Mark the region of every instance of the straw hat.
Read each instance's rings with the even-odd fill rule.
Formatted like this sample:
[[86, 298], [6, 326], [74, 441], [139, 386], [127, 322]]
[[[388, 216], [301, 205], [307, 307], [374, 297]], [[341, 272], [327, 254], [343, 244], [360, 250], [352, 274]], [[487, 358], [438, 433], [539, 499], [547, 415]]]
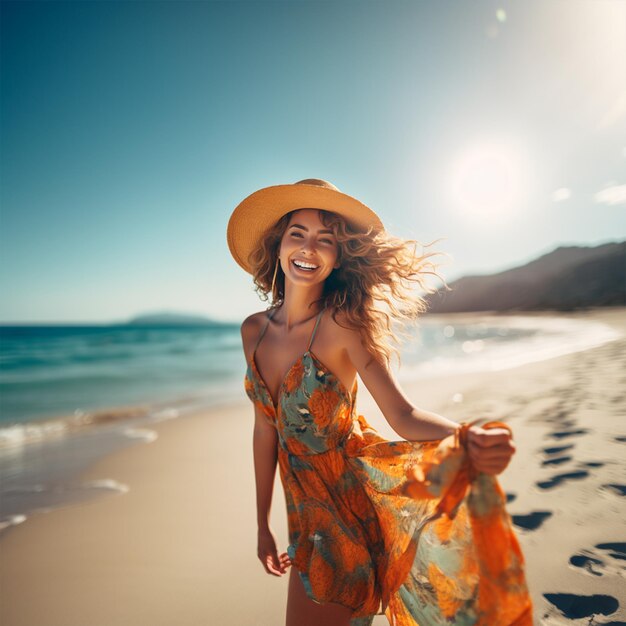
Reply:
[[240, 266], [248, 273], [253, 273], [247, 260], [250, 253], [255, 249], [264, 233], [284, 215], [293, 210], [305, 208], [312, 208], [328, 210], [343, 216], [353, 227], [365, 231], [372, 225], [375, 231], [385, 230], [382, 222], [375, 212], [358, 200], [342, 192], [330, 182], [319, 179], [305, 179], [292, 184], [269, 186], [256, 191], [244, 199], [235, 209], [230, 217], [227, 229], [227, 241], [231, 254]]

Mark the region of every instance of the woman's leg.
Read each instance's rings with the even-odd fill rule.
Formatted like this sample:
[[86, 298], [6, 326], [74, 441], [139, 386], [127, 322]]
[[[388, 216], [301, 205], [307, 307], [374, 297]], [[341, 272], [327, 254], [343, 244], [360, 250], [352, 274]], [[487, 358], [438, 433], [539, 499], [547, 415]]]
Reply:
[[301, 578], [293, 564], [290, 569], [286, 618], [286, 626], [328, 626], [348, 626], [353, 610], [335, 603], [319, 604], [313, 601], [307, 596]]

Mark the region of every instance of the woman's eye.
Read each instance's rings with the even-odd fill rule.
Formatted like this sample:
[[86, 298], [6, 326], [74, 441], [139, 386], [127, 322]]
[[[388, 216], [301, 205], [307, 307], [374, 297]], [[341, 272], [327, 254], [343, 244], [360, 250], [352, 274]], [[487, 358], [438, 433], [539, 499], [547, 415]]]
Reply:
[[[295, 231], [291, 233], [291, 237], [304, 238], [304, 236], [299, 232]], [[327, 238], [319, 240], [323, 243], [331, 245], [333, 244], [333, 241], [329, 239], [328, 240]]]

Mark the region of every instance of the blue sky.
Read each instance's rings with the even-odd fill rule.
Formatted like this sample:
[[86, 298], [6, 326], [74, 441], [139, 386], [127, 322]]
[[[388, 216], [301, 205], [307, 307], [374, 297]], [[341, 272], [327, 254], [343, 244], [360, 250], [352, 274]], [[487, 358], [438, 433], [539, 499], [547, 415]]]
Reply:
[[561, 245], [592, 245], [626, 238], [626, 3], [608, 0], [499, 2], [477, 1], [189, 2], [179, 1], [2, 2], [1, 99], [0, 322], [119, 321], [140, 313], [165, 310], [206, 314], [220, 320], [238, 320], [266, 306], [253, 290], [251, 278], [230, 258], [224, 233], [232, 208], [258, 188], [313, 177], [325, 179], [374, 208], [393, 234], [428, 242], [441, 237], [436, 249], [450, 254], [441, 272], [448, 281], [469, 273], [491, 273], [526, 262]]

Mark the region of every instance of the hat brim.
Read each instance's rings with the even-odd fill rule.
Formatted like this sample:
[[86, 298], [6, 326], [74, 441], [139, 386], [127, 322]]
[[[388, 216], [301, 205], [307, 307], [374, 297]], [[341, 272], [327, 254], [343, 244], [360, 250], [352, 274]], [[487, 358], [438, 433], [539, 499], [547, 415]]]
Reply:
[[229, 220], [227, 230], [227, 241], [231, 254], [239, 265], [248, 273], [253, 273], [247, 260], [251, 252], [255, 249], [264, 233], [283, 216], [293, 210], [307, 208], [321, 209], [334, 212], [342, 216], [354, 227], [365, 232], [372, 225], [375, 231], [384, 231], [384, 225], [375, 212], [358, 200], [342, 192], [318, 185], [298, 183], [266, 187], [254, 192], [244, 199], [234, 210]]

